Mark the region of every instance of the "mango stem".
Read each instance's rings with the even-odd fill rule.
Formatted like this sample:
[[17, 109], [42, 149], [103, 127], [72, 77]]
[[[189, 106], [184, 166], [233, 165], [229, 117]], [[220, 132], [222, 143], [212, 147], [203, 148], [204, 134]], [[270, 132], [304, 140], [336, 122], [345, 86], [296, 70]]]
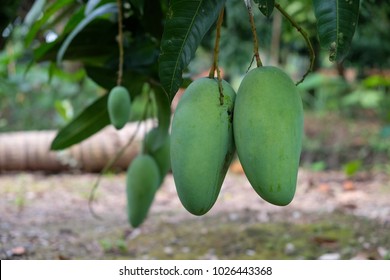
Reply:
[[224, 96], [223, 93], [222, 79], [218, 63], [219, 51], [220, 40], [221, 34], [221, 27], [223, 22], [224, 12], [224, 8], [222, 8], [217, 21], [216, 32], [216, 36], [214, 48], [213, 59], [213, 63], [209, 73], [209, 78], [213, 79], [216, 70], [217, 74], [218, 84], [220, 96], [219, 98], [220, 100], [220, 105], [223, 105]]
[[251, 27], [251, 29], [253, 37], [253, 41], [254, 45], [253, 44], [254, 49], [253, 50], [256, 61], [257, 67], [259, 67], [263, 66], [258, 50], [259, 48], [257, 33], [254, 18], [252, 10], [252, 6], [251, 1], [244, 0], [245, 3], [248, 11], [249, 19]]
[[123, 74], [124, 54], [123, 39], [123, 24], [122, 5], [122, 0], [117, 0], [118, 12], [118, 36], [117, 41], [118, 39], [119, 57], [118, 73], [117, 82], [118, 87], [122, 84]]

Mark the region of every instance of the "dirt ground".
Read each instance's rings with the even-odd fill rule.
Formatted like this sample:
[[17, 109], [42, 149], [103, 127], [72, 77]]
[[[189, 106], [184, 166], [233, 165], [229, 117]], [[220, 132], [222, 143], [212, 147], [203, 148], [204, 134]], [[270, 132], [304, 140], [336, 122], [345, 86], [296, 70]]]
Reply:
[[68, 173], [47, 175], [39, 173], [14, 173], [0, 174], [0, 259], [7, 259], [390, 259], [390, 176], [381, 172], [359, 173], [350, 179], [341, 172], [328, 171], [318, 172], [300, 169], [296, 196], [291, 204], [285, 207], [274, 206], [262, 200], [253, 190], [237, 164], [233, 164], [227, 175], [218, 200], [210, 212], [201, 217], [192, 216], [182, 207], [176, 193], [172, 176], [167, 176], [162, 187], [157, 193], [147, 219], [139, 229], [132, 229], [127, 222], [125, 194], [125, 173], [104, 176], [100, 184], [93, 207], [100, 219], [94, 218], [88, 208], [88, 197], [98, 174], [86, 174]]

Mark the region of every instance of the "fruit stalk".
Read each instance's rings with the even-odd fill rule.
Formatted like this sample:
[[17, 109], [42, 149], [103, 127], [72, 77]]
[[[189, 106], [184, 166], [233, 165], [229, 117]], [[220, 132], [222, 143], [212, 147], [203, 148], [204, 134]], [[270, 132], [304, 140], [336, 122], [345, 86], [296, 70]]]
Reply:
[[258, 40], [257, 35], [252, 8], [251, 0], [244, 0], [245, 3], [247, 8], [250, 22], [251, 26], [251, 29], [253, 37], [254, 48], [253, 53], [254, 51], [254, 56], [256, 60], [257, 67], [259, 67], [263, 66], [259, 53], [258, 48]]
[[117, 80], [117, 84], [118, 86], [122, 84], [123, 72], [124, 57], [123, 40], [123, 27], [122, 20], [123, 22], [122, 9], [122, 0], [117, 0], [118, 12], [118, 36], [117, 41], [118, 39], [119, 56], [118, 75]]
[[218, 84], [219, 89], [220, 97], [219, 95], [220, 105], [223, 105], [224, 96], [223, 93], [222, 79], [218, 63], [219, 52], [219, 48], [221, 33], [221, 27], [223, 22], [224, 12], [224, 8], [222, 8], [217, 21], [216, 34], [215, 44], [214, 48], [213, 59], [213, 63], [211, 69], [210, 68], [209, 78], [214, 78], [214, 74], [216, 70], [217, 74]]

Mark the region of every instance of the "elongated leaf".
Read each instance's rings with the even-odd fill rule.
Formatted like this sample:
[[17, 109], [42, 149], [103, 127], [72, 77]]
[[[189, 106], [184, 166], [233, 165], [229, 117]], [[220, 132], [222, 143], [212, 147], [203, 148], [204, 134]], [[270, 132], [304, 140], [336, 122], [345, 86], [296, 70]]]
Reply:
[[64, 55], [67, 49], [74, 38], [87, 25], [96, 18], [105, 14], [112, 14], [117, 13], [117, 5], [113, 3], [108, 3], [97, 8], [87, 15], [77, 26], [68, 36], [62, 45], [57, 55], [57, 61], [58, 65], [61, 62]]
[[73, 120], [58, 132], [56, 136], [51, 145], [51, 150], [61, 150], [67, 148], [84, 140], [99, 131], [103, 128], [110, 123], [109, 117], [107, 109], [107, 102], [108, 96], [107, 94], [99, 98], [88, 107], [82, 112]]
[[182, 83], [182, 73], [184, 69], [189, 63], [193, 56], [203, 37], [215, 21], [226, 0], [171, 0], [171, 4], [167, 14], [161, 45], [161, 50], [159, 64], [159, 76], [164, 89], [172, 100]]
[[60, 1], [56, 1], [54, 2], [44, 11], [43, 16], [32, 25], [27, 34], [25, 40], [25, 46], [29, 46], [33, 40], [36, 36], [38, 32], [42, 27], [46, 26], [52, 17], [66, 7], [72, 4], [73, 0], [62, 0]]
[[329, 57], [330, 61], [342, 61], [348, 53], [355, 30], [357, 25], [359, 12], [359, 0], [329, 0], [325, 1], [321, 0], [313, 0], [314, 9], [317, 20], [317, 28], [321, 46], [329, 50]]
[[24, 24], [28, 26], [29, 27], [38, 19], [42, 12], [46, 3], [46, 0], [36, 0], [24, 19]]
[[254, 0], [254, 2], [258, 4], [259, 9], [264, 16], [269, 17], [272, 13], [274, 8], [275, 0]]
[[[110, 68], [104, 67], [86, 66], [85, 68], [88, 76], [95, 82], [100, 86], [108, 90], [109, 90], [115, 86], [117, 82], [116, 74], [116, 70]], [[132, 97], [141, 93], [143, 85], [147, 81], [148, 77], [134, 72], [135, 71], [130, 71], [126, 70], [123, 74], [123, 80], [122, 85], [126, 87], [130, 93]]]
[[85, 10], [84, 14], [87, 15], [89, 15], [101, 1], [102, 0], [89, 0], [86, 4]]
[[[117, 25], [106, 19], [96, 19], [82, 30], [73, 40], [63, 58], [69, 60], [76, 60], [81, 61], [85, 64], [89, 62], [96, 64], [102, 63], [117, 52], [117, 43], [115, 39], [117, 30]], [[36, 61], [44, 61], [48, 60], [55, 61], [59, 50], [64, 41], [65, 36], [62, 37], [53, 42], [43, 44], [34, 50], [34, 57]], [[99, 38], [99, 47], [96, 47], [96, 38]], [[101, 34], [108, 34], [102, 37]]]

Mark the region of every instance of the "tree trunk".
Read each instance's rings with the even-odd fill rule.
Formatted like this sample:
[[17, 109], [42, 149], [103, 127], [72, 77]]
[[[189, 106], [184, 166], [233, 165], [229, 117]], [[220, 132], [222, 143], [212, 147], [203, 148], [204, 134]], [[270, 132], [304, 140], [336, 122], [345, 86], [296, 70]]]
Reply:
[[[51, 151], [50, 146], [52, 141], [56, 135], [57, 131], [35, 131], [4, 133], [0, 134], [0, 171], [11, 171], [38, 170], [50, 172], [57, 172], [67, 170], [79, 170], [89, 172], [99, 172], [104, 168], [108, 161], [112, 159], [121, 148], [126, 144], [136, 131], [137, 124], [133, 123], [128, 125], [118, 132], [110, 125], [98, 133], [86, 140], [67, 149], [60, 151]], [[114, 165], [111, 169], [120, 170], [124, 170], [141, 149], [143, 135], [147, 128], [151, 129], [152, 125], [150, 122], [141, 125], [133, 142]]]

